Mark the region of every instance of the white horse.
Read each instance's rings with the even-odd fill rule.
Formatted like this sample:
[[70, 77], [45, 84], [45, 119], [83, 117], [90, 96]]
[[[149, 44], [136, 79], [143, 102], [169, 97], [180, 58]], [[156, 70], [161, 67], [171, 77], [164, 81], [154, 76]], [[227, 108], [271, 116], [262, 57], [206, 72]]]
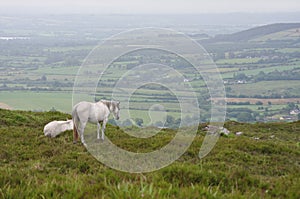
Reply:
[[84, 101], [80, 102], [73, 107], [72, 113], [72, 117], [74, 126], [73, 130], [74, 136], [74, 143], [77, 143], [78, 139], [78, 135], [80, 135], [81, 141], [86, 147], [86, 144], [84, 138], [84, 130], [87, 123], [87, 122], [91, 122], [92, 123], [97, 124], [97, 139], [100, 139], [100, 128], [101, 128], [100, 124], [102, 121], [102, 132], [101, 139], [104, 140], [104, 134], [109, 115], [112, 112], [115, 119], [119, 119], [120, 110], [119, 106], [120, 102], [116, 101], [114, 101], [100, 100], [99, 102], [93, 103]]
[[52, 138], [57, 136], [63, 132], [69, 130], [73, 130], [73, 122], [72, 120], [62, 121], [55, 121], [57, 120], [50, 122], [49, 123], [45, 125], [44, 130], [44, 135]]

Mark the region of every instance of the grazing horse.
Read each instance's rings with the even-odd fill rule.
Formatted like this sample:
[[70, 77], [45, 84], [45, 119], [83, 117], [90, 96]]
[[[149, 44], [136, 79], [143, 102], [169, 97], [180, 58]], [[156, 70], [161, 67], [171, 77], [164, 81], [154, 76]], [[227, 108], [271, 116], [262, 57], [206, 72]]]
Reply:
[[109, 115], [112, 112], [115, 119], [119, 119], [120, 110], [119, 106], [120, 102], [116, 101], [114, 101], [100, 100], [99, 102], [93, 103], [84, 101], [80, 102], [73, 107], [72, 113], [72, 117], [74, 126], [73, 130], [74, 136], [74, 142], [75, 144], [78, 140], [78, 135], [80, 135], [81, 141], [86, 147], [86, 144], [84, 138], [84, 130], [87, 123], [87, 122], [91, 122], [92, 123], [97, 124], [97, 139], [100, 139], [100, 128], [101, 128], [100, 124], [102, 121], [102, 132], [101, 139], [104, 140], [104, 134]]

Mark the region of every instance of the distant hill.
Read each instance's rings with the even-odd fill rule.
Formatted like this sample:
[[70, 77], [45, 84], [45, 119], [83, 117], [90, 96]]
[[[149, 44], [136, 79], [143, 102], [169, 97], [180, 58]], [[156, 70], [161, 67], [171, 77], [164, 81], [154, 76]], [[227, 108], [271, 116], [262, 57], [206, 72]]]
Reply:
[[217, 35], [213, 38], [206, 41], [204, 41], [208, 43], [221, 42], [229, 42], [244, 41], [248, 41], [256, 38], [275, 33], [292, 29], [300, 28], [300, 23], [275, 23], [277, 24], [273, 24], [261, 26], [253, 28], [239, 32], [231, 34], [221, 35]]

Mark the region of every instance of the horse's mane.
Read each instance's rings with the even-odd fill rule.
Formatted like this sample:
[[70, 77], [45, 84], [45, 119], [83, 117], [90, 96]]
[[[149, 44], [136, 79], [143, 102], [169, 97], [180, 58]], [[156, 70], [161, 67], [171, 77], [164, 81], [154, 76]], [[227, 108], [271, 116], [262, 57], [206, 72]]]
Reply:
[[97, 101], [103, 103], [105, 105], [109, 108], [110, 108], [111, 102], [107, 100], [99, 100], [101, 101]]
[[114, 101], [103, 100], [98, 101], [104, 104], [108, 107], [109, 110], [111, 110], [111, 107], [114, 111], [116, 104], [112, 102]]

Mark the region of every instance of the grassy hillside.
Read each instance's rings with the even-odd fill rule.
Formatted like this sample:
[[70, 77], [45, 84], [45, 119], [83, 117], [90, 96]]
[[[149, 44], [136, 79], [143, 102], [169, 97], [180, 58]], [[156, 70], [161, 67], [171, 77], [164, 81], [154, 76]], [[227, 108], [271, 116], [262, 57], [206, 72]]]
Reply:
[[[42, 132], [43, 126], [51, 120], [60, 119], [65, 120], [69, 115], [57, 112], [46, 112], [42, 113], [0, 110], [0, 198], [299, 198], [300, 176], [300, 122], [290, 123], [256, 124], [248, 124], [229, 122], [224, 125], [232, 132], [228, 137], [222, 136], [213, 150], [208, 156], [201, 160], [197, 157], [205, 132], [201, 130], [205, 125], [200, 125], [198, 134], [189, 150], [178, 160], [171, 165], [158, 171], [141, 174], [131, 174], [113, 170], [98, 162], [91, 156], [81, 144], [72, 145], [72, 132], [68, 131], [56, 138], [52, 139], [44, 136]], [[134, 151], [141, 147], [145, 151], [153, 148], [152, 144], [147, 144], [147, 140], [142, 141], [125, 135], [118, 127], [108, 126], [107, 131], [107, 136], [121, 147]], [[175, 132], [171, 130], [164, 130], [155, 136], [153, 144], [162, 143], [162, 140], [167, 140], [173, 136]], [[244, 132], [240, 137], [233, 134], [238, 131]]]

